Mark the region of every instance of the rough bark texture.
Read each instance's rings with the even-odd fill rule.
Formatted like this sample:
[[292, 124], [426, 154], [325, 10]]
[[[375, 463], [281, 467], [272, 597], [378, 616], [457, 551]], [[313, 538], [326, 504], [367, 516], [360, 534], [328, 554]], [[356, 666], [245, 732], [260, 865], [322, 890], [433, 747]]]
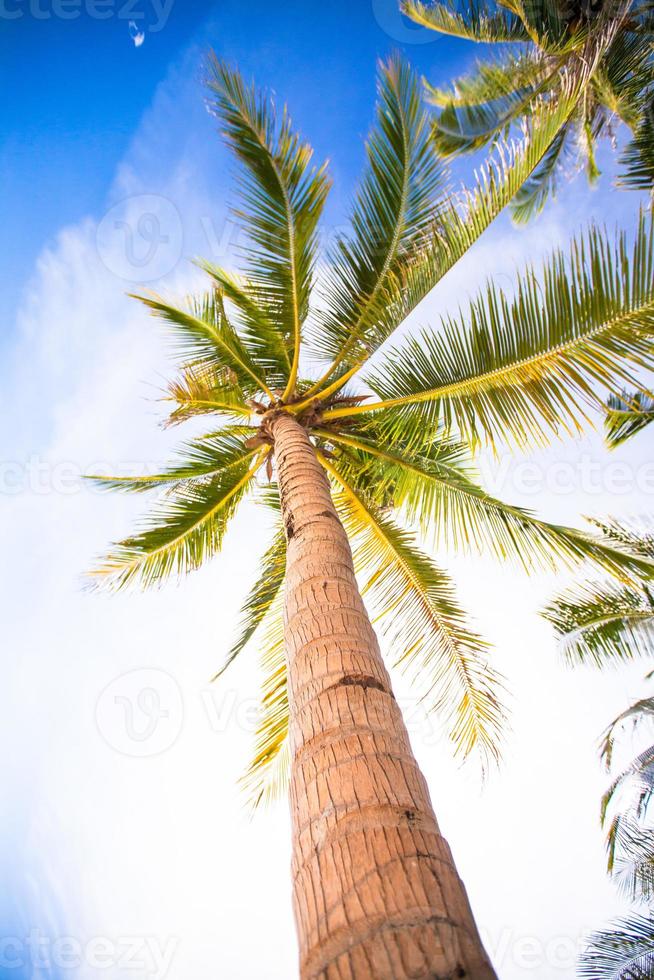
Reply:
[[467, 977], [482, 980], [495, 977], [478, 934], [463, 885], [457, 874], [448, 845], [439, 832], [425, 780], [419, 771], [376, 639], [356, 584], [349, 542], [331, 500], [328, 481], [305, 430], [290, 416], [282, 413], [271, 420], [283, 512], [288, 542], [285, 618], [291, 719], [293, 852], [292, 867], [295, 917], [299, 936], [301, 980], [350, 980]]

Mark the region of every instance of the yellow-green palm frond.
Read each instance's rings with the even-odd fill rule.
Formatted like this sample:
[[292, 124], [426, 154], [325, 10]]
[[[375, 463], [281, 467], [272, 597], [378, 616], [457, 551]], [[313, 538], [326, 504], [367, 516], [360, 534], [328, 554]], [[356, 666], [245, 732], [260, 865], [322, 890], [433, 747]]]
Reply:
[[292, 352], [291, 367], [285, 394], [290, 395], [294, 389], [299, 362], [303, 323], [308, 313], [317, 249], [317, 227], [330, 185], [324, 167], [312, 168], [313, 150], [293, 130], [287, 110], [278, 118], [272, 101], [258, 94], [254, 86], [246, 86], [240, 74], [215, 58], [210, 59], [208, 85], [212, 95], [210, 105], [222, 121], [226, 138], [242, 165], [241, 180], [242, 208], [236, 213], [245, 224], [250, 242], [245, 254], [247, 260], [246, 277], [266, 296], [271, 319], [278, 327], [284, 340]]
[[475, 482], [473, 468], [466, 449], [441, 438], [425, 445], [402, 447], [397, 430], [365, 424], [358, 430], [352, 427], [342, 433], [319, 429], [315, 432], [332, 448], [342, 451], [335, 463], [351, 484], [363, 488], [379, 507], [395, 509], [424, 535], [432, 538], [440, 545], [464, 551], [488, 552], [500, 560], [513, 559], [526, 571], [567, 567], [588, 563], [623, 580], [654, 573], [654, 555], [638, 551], [625, 541], [612, 541], [607, 534], [593, 535], [576, 529], [546, 522], [524, 508], [508, 504], [494, 497]]
[[477, 62], [472, 71], [465, 75], [459, 76], [446, 88], [439, 87], [425, 81], [425, 96], [428, 102], [440, 108], [452, 107], [456, 108], [465, 107], [471, 108], [486, 104], [501, 103], [501, 99], [514, 98], [518, 92], [523, 92], [525, 96], [530, 92], [534, 94], [544, 77], [550, 77], [551, 70], [540, 59], [530, 52], [510, 57], [506, 55]]
[[496, 6], [494, 10], [485, 0], [468, 0], [463, 4], [454, 0], [437, 3], [425, 3], [418, 0], [403, 0], [402, 10], [409, 18], [421, 26], [426, 27], [447, 35], [483, 43], [525, 42], [531, 39], [524, 24], [514, 12]]
[[263, 392], [270, 395], [263, 372], [254, 361], [225, 313], [222, 293], [215, 289], [198, 297], [189, 297], [184, 308], [176, 306], [157, 296], [137, 296], [153, 313], [171, 326], [174, 351], [185, 367], [194, 366], [219, 372], [228, 371], [244, 392], [251, 395]]
[[530, 268], [519, 279], [516, 295], [512, 299], [490, 282], [484, 294], [472, 302], [467, 316], [443, 319], [440, 332], [423, 331], [389, 354], [366, 382], [381, 400], [350, 409], [325, 411], [325, 419], [381, 411], [407, 413], [425, 433], [446, 429], [476, 448], [483, 442], [493, 446], [498, 439], [521, 446], [544, 445], [561, 432], [577, 433], [590, 421], [589, 410], [602, 405], [601, 396], [627, 385], [636, 386], [633, 371], [653, 366], [654, 294], [654, 224], [652, 216], [642, 215], [631, 247], [624, 235], [612, 236], [595, 228], [572, 243], [568, 259], [557, 251], [544, 266], [540, 282]]
[[274, 319], [274, 310], [270, 309], [267, 293], [244, 278], [203, 260], [198, 260], [197, 265], [205, 271], [214, 281], [236, 314], [234, 318], [237, 323], [243, 342], [258, 365], [263, 366], [269, 384], [274, 388], [283, 388], [291, 371], [291, 360], [288, 343]]
[[283, 526], [276, 531], [273, 541], [261, 561], [262, 568], [259, 577], [250, 591], [241, 610], [240, 633], [227, 655], [224, 664], [212, 680], [217, 680], [246, 647], [250, 643], [281, 594], [286, 571], [286, 540]]
[[610, 396], [607, 403], [605, 421], [605, 438], [607, 446], [612, 449], [618, 447], [650, 425], [654, 420], [654, 398], [650, 392], [638, 391], [631, 393], [624, 392], [619, 395]]
[[[469, 250], [510, 202], [524, 183], [539, 165], [559, 130], [564, 126], [575, 108], [581, 75], [564, 75], [559, 99], [555, 102], [540, 105], [533, 115], [529, 138], [517, 144], [498, 146], [495, 154], [480, 171], [472, 189], [465, 189], [458, 195], [451, 195], [434, 206], [435, 221], [424, 230], [412, 249], [406, 251], [396, 275], [388, 277], [386, 288], [382, 291], [376, 320], [368, 323], [362, 335], [355, 335], [360, 350], [359, 361], [349, 368], [349, 347], [343, 347], [345, 362], [339, 370], [340, 359], [335, 361], [327, 374], [310, 390], [322, 397], [342, 387], [407, 318], [424, 298]], [[320, 386], [334, 371], [337, 378], [325, 389]]]
[[447, 98], [448, 93], [427, 87], [427, 98], [440, 106], [433, 125], [433, 139], [440, 156], [448, 157], [477, 151], [490, 143], [510, 134], [514, 124], [520, 122], [523, 128], [525, 123], [538, 108], [538, 100], [549, 103], [548, 91], [555, 83], [558, 90], [560, 75], [560, 65], [543, 62], [525, 55], [520, 61], [510, 60], [479, 65], [475, 74], [456, 80], [454, 92]]
[[500, 678], [488, 663], [486, 643], [471, 629], [457, 601], [450, 578], [419, 550], [412, 535], [384, 516], [373, 502], [349, 483], [342, 473], [323, 458], [323, 463], [334, 480], [335, 503], [352, 544], [355, 567], [362, 583], [362, 591], [382, 632], [387, 638], [394, 664], [406, 672], [421, 692], [423, 702], [443, 718], [456, 753], [464, 758], [476, 750], [484, 766], [497, 759], [504, 714], [500, 699], [502, 686]]
[[429, 118], [422, 104], [419, 82], [408, 65], [396, 57], [379, 67], [379, 98], [376, 123], [367, 141], [367, 166], [353, 209], [350, 235], [341, 237], [329, 257], [326, 288], [313, 337], [313, 345], [322, 356], [334, 359], [332, 370], [342, 364], [348, 368], [367, 352], [370, 334], [387, 315], [388, 291], [396, 288], [403, 267], [436, 215], [434, 199], [437, 190], [442, 189], [445, 175], [433, 149], [429, 136]]
[[574, 145], [577, 126], [574, 116], [561, 128], [538, 166], [520, 188], [511, 203], [511, 215], [515, 224], [520, 225], [526, 224], [544, 210], [547, 200], [555, 196], [562, 167], [576, 150]]
[[[168, 493], [153, 509], [137, 533], [115, 545], [104, 560], [92, 573], [99, 581], [117, 589], [137, 582], [144, 586], [156, 585], [172, 575], [180, 575], [198, 568], [208, 559], [219, 552], [227, 526], [239, 503], [252, 486], [255, 474], [263, 461], [261, 450], [247, 450], [242, 439], [232, 439], [220, 434], [191, 444], [185, 458], [168, 473], [160, 475], [162, 480], [173, 480]], [[146, 477], [144, 487], [139, 480], [118, 481], [108, 478], [102, 480], [103, 484], [133, 490], [150, 488], [153, 478]]]
[[254, 754], [241, 781], [249, 806], [252, 810], [269, 805], [283, 796], [287, 789], [290, 775], [289, 722], [289, 707], [282, 613], [281, 593], [278, 593], [269, 610], [262, 627], [260, 660], [262, 679], [260, 713], [255, 736]]
[[564, 656], [572, 664], [589, 662], [601, 667], [608, 662], [623, 662], [638, 657], [651, 657], [654, 650], [654, 603], [648, 586], [639, 587], [608, 582], [590, 582], [575, 586], [556, 598], [542, 614], [552, 624], [560, 640]]
[[234, 372], [229, 368], [217, 370], [205, 363], [188, 366], [180, 376], [169, 383], [166, 388], [166, 400], [172, 402], [175, 406], [164, 425], [173, 426], [200, 415], [215, 415], [229, 419], [236, 417], [247, 418], [251, 415], [251, 410], [245, 403], [242, 390], [237, 384]]

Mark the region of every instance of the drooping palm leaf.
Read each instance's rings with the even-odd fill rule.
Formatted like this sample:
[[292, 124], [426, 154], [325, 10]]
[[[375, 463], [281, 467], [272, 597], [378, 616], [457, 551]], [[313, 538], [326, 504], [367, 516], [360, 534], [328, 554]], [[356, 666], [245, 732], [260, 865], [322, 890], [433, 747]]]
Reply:
[[212, 680], [217, 680], [246, 647], [252, 639], [278, 598], [282, 590], [286, 571], [286, 540], [283, 528], [278, 528], [273, 541], [261, 561], [262, 569], [259, 577], [250, 591], [241, 610], [241, 624], [240, 633], [227, 655], [223, 665]]
[[500, 701], [501, 681], [487, 663], [487, 644], [471, 630], [457, 601], [450, 578], [419, 550], [412, 536], [379, 511], [372, 501], [348, 482], [339, 469], [323, 457], [322, 461], [335, 483], [335, 500], [340, 517], [352, 542], [355, 567], [361, 577], [363, 594], [371, 604], [382, 632], [387, 636], [395, 665], [406, 671], [422, 693], [422, 700], [448, 720], [450, 734], [456, 753], [464, 757], [477, 750], [484, 765], [497, 758], [503, 711]]
[[611, 769], [617, 736], [624, 733], [625, 727], [629, 726], [634, 730], [644, 722], [651, 723], [654, 719], [654, 698], [648, 697], [637, 701], [617, 716], [609, 726], [602, 739], [601, 748], [601, 756], [606, 765], [607, 769]]
[[[99, 567], [92, 574], [117, 589], [137, 581], [144, 586], [157, 584], [174, 574], [180, 575], [197, 568], [219, 551], [229, 521], [252, 482], [255, 474], [262, 462], [261, 450], [247, 450], [241, 440], [226, 440], [221, 435], [193, 444], [193, 455], [163, 476], [164, 480], [173, 480], [172, 489], [144, 521], [139, 532], [115, 545]], [[128, 481], [104, 479], [103, 484], [133, 490], [149, 488], [153, 478], [144, 477], [144, 482], [132, 479]], [[203, 471], [196, 476], [191, 473], [196, 468]]]
[[340, 448], [345, 454], [339, 461], [339, 468], [355, 486], [364, 481], [368, 492], [379, 506], [396, 508], [410, 523], [417, 524], [423, 535], [432, 536], [438, 544], [464, 551], [488, 551], [500, 559], [514, 559], [527, 571], [537, 568], [552, 568], [588, 562], [618, 577], [654, 573], [654, 563], [647, 560], [652, 556], [634, 554], [632, 548], [608, 541], [605, 535], [599, 536], [540, 520], [529, 511], [494, 498], [474, 481], [469, 457], [465, 449], [444, 439], [416, 447], [398, 445], [397, 429], [369, 424], [357, 430], [350, 427], [342, 433], [316, 428], [316, 434], [331, 448]]
[[[559, 77], [559, 66], [555, 64], [545, 67], [526, 57], [523, 63], [511, 64], [514, 84], [510, 86], [510, 77], [508, 69], [502, 75], [497, 65], [493, 74], [480, 67], [477, 75], [458, 80], [457, 85], [466, 92], [466, 98], [458, 97], [446, 102], [441, 94], [427, 88], [427, 98], [433, 102], [437, 98], [442, 104], [433, 127], [433, 140], [440, 155], [448, 157], [477, 151], [503, 135], [508, 136], [514, 123], [537, 111], [536, 99], [551, 85], [554, 76]], [[473, 102], [470, 96], [475, 89], [481, 94], [486, 87], [487, 98], [483, 101]]]
[[519, 90], [534, 92], [539, 82], [539, 62], [528, 52], [524, 54], [512, 54], [477, 62], [472, 72], [458, 77], [445, 88], [425, 82], [425, 97], [428, 103], [443, 108], [450, 106], [456, 108], [462, 107], [473, 108], [480, 105], [497, 104], [508, 98], [513, 99]]
[[260, 659], [262, 682], [259, 720], [256, 729], [254, 754], [241, 781], [250, 809], [255, 810], [279, 799], [286, 791], [290, 775], [289, 722], [289, 708], [282, 611], [282, 597], [280, 591], [273, 601], [262, 625]]
[[[407, 15], [423, 26], [478, 42], [520, 40], [528, 43], [516, 53], [511, 49], [499, 62], [491, 56], [458, 81], [450, 92], [427, 87], [427, 97], [440, 108], [435, 114], [434, 137], [440, 152], [447, 156], [477, 150], [517, 123], [529, 130], [538, 100], [556, 104], [561, 95], [561, 77], [581, 70], [584, 75], [571, 124], [591, 181], [599, 177], [594, 144], [602, 134], [613, 138], [612, 117], [625, 122], [635, 134], [624, 158], [623, 185], [652, 189], [652, 133], [648, 131], [649, 109], [653, 87], [654, 55], [651, 44], [652, 18], [643, 4], [629, 0], [610, 0], [600, 3], [572, 3], [555, 0], [501, 0], [497, 3], [448, 0], [434, 5], [408, 0], [404, 5]], [[539, 213], [563, 171], [563, 158], [553, 147], [537, 181], [526, 191], [526, 199], [511, 206], [517, 221], [525, 222]], [[530, 61], [534, 69], [528, 75], [523, 69]]]

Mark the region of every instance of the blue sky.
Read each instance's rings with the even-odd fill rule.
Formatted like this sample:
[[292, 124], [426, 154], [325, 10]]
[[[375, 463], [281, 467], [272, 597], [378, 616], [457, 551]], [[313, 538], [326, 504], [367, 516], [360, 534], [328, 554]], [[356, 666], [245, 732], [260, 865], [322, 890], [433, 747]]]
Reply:
[[[145, 33], [145, 42], [137, 49], [130, 40], [125, 1], [119, 0], [109, 8], [116, 14], [101, 21], [89, 15], [81, 2], [76, 19], [61, 20], [46, 0], [36, 7], [52, 15], [45, 20], [29, 15], [30, 4], [7, 0], [3, 8], [22, 12], [21, 18], [0, 21], [0, 82], [11, 97], [5, 101], [0, 142], [3, 265], [0, 274], [3, 333], [38, 253], [63, 225], [103, 212], [113, 176], [162, 80], [181, 58], [190, 69], [158, 137], [171, 145], [188, 140], [192, 121], [196, 138], [217, 162], [219, 149], [210, 137], [212, 122], [202, 114], [201, 52], [210, 46], [291, 100], [296, 121], [312, 137], [319, 155], [333, 157], [341, 194], [348, 193], [361, 160], [361, 138], [370, 123], [375, 60], [393, 48], [403, 48], [422, 71], [445, 75], [466, 56], [463, 45], [438, 40], [401, 18], [393, 0], [355, 4], [340, 0], [323, 6], [304, 2], [249, 3], [246, 16], [240, 3], [229, 0], [213, 5], [193, 0], [173, 2], [167, 18], [157, 16], [150, 3], [141, 1], [133, 9], [144, 16], [136, 21]], [[339, 207], [338, 189], [331, 206]]]
[[[0, 569], [5, 659], [0, 701], [2, 820], [0, 939], [40, 929], [50, 942], [71, 938], [85, 949], [75, 968], [37, 973], [0, 967], [0, 980], [98, 978], [102, 942], [112, 958], [112, 976], [165, 980], [293, 976], [295, 950], [288, 894], [288, 826], [284, 806], [250, 823], [235, 785], [252, 746], [251, 712], [259, 678], [254, 654], [236, 665], [225, 687], [208, 686], [238, 620], [239, 603], [257, 566], [267, 528], [254, 510], [239, 517], [220, 561], [159, 593], [109, 598], [82, 591], [81, 574], [108, 541], [123, 536], [142, 503], [91, 491], [80, 474], [153, 464], [167, 457], [179, 434], [158, 429], [160, 383], [170, 372], [161, 335], [126, 292], [141, 285], [125, 267], [126, 228], [139, 255], [148, 251], [149, 224], [139, 232], [139, 218], [152, 212], [167, 240], [143, 284], [177, 293], [194, 288], [200, 280], [187, 259], [197, 254], [229, 262], [232, 164], [202, 103], [201, 63], [209, 46], [288, 100], [296, 123], [330, 165], [335, 183], [325, 224], [339, 226], [353, 190], [374, 108], [376, 59], [398, 48], [434, 80], [446, 80], [480, 51], [418, 32], [398, 16], [394, 0], [339, 1], [323, 5], [292, 0], [206, 3], [176, 0], [158, 32], [155, 6], [143, 0], [137, 25], [145, 40], [135, 48], [120, 0], [108, 19], [39, 17], [48, 0], [4, 0], [1, 10], [23, 11], [17, 19], [0, 18], [0, 75], [7, 97], [0, 140], [2, 265], [0, 272], [2, 503], [0, 526], [6, 560]], [[605, 876], [596, 805], [605, 782], [596, 760], [596, 739], [608, 720], [641, 690], [640, 665], [618, 676], [566, 671], [538, 610], [562, 581], [556, 575], [527, 581], [510, 567], [459, 556], [448, 562], [513, 691], [514, 711], [504, 767], [482, 793], [476, 773], [456, 768], [434, 722], [420, 715], [401, 679], [396, 680], [415, 748], [503, 980], [563, 980], [574, 975], [574, 949], [582, 933], [623, 907]], [[608, 458], [596, 435], [528, 458], [506, 453], [488, 477], [495, 491], [552, 519], [578, 523], [580, 514], [651, 512], [654, 489], [643, 468], [652, 457], [651, 435]], [[631, 226], [637, 199], [611, 190], [611, 156], [604, 150], [605, 179], [591, 192], [581, 179], [570, 184], [539, 222], [518, 233], [503, 217], [424, 305], [416, 322], [433, 322], [438, 311], [458, 304], [490, 274], [509, 285], [514, 267], [566, 242], [587, 216]], [[133, 756], [110, 706], [146, 688], [166, 702], [173, 735], [146, 758]], [[125, 939], [140, 942], [140, 969], [126, 968]], [[627, 467], [629, 489], [617, 492], [609, 477], [615, 464]], [[599, 463], [600, 482], [588, 486], [579, 467], [588, 460]], [[541, 474], [534, 491], [522, 477], [526, 462]], [[147, 711], [136, 722], [147, 731]]]

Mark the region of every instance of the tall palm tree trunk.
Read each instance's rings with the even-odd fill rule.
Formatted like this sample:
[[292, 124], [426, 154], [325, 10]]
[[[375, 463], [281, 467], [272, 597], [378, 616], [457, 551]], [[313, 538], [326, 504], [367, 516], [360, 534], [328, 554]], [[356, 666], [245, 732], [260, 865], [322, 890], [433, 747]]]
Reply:
[[291, 416], [282, 412], [270, 418], [288, 546], [285, 604], [285, 623], [289, 686], [292, 766], [291, 789], [294, 909], [299, 937], [301, 979], [348, 980], [467, 977], [485, 980], [496, 977], [484, 950], [447, 843], [439, 832], [425, 780], [417, 765], [377, 642], [357, 586], [349, 543], [332, 501], [328, 481], [305, 429]]

